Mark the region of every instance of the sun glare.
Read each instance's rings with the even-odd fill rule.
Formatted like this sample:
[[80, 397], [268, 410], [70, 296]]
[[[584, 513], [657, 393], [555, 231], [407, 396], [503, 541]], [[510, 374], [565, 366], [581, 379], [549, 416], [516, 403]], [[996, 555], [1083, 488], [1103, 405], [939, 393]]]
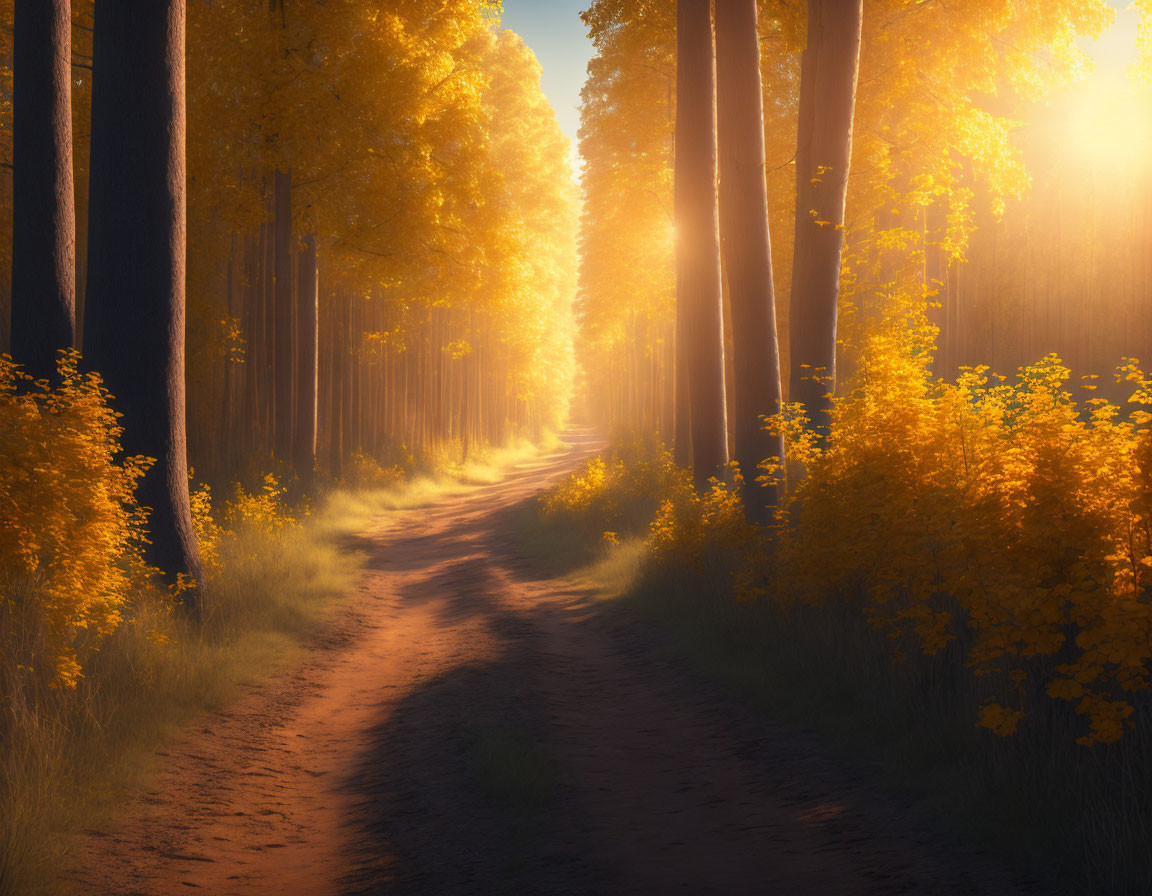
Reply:
[[1062, 139], [1066, 141], [1065, 149], [1085, 161], [1117, 168], [1146, 163], [1152, 142], [1152, 131], [1148, 119], [1149, 90], [1126, 80], [1108, 78], [1092, 78], [1067, 97], [1063, 118]]
[[1093, 70], [1085, 79], [1069, 91], [1057, 110], [1063, 125], [1058, 134], [1064, 149], [1083, 161], [1115, 168], [1146, 164], [1152, 139], [1148, 110], [1152, 92], [1134, 77], [1133, 69], [1138, 60], [1137, 35], [1138, 13], [1131, 8], [1117, 11], [1116, 20], [1098, 41], [1085, 42], [1085, 50], [1092, 56]]

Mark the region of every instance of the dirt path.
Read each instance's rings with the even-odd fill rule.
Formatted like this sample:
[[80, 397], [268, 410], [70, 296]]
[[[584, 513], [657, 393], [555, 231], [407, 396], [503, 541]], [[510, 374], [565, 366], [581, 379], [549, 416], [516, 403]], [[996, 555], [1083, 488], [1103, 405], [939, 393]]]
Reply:
[[725, 893], [730, 894], [991, 894], [1028, 892], [990, 862], [927, 832], [930, 826], [871, 787], [868, 769], [844, 767], [806, 734], [766, 724], [664, 660], [656, 633], [599, 611], [586, 596], [537, 579], [516, 557], [510, 526], [517, 506], [597, 447], [590, 434], [573, 431], [568, 448], [467, 497], [415, 511], [362, 540], [370, 566], [340, 622], [310, 648], [303, 668], [264, 683], [226, 711], [200, 719], [169, 757], [156, 789], [136, 802], [117, 829], [89, 833], [66, 889], [79, 894], [321, 894]]

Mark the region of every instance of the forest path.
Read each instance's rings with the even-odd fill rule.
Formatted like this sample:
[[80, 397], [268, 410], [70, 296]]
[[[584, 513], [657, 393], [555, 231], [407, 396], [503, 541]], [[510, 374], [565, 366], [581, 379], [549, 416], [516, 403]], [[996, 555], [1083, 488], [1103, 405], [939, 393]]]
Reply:
[[994, 894], [1024, 892], [995, 864], [930, 832], [931, 824], [876, 789], [869, 768], [847, 766], [808, 734], [769, 724], [676, 666], [651, 626], [609, 612], [568, 584], [539, 578], [515, 553], [517, 507], [600, 446], [591, 432], [570, 430], [565, 448], [483, 489], [402, 515], [358, 540], [370, 559], [360, 586], [331, 628], [310, 645], [302, 667], [261, 684], [225, 711], [201, 717], [170, 755], [154, 789], [132, 805], [115, 828], [86, 835], [66, 891], [81, 894], [302, 894], [697, 894]]

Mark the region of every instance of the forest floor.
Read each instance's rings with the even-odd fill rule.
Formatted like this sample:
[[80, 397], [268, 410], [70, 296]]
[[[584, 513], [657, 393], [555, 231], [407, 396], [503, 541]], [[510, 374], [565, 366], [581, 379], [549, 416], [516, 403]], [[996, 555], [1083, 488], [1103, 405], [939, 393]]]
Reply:
[[369, 555], [363, 580], [307, 648], [301, 666], [257, 685], [224, 711], [202, 715], [168, 752], [155, 785], [104, 829], [86, 831], [60, 891], [72, 894], [297, 894], [739, 893], [771, 894], [998, 894], [1040, 892], [996, 861], [946, 837], [931, 817], [878, 788], [874, 769], [848, 762], [813, 735], [769, 720], [686, 671], [654, 624], [622, 612], [571, 578], [549, 578], [517, 551], [516, 514], [538, 492], [601, 447], [592, 433], [572, 429], [557, 452], [520, 466], [499, 483], [396, 516], [348, 546]]

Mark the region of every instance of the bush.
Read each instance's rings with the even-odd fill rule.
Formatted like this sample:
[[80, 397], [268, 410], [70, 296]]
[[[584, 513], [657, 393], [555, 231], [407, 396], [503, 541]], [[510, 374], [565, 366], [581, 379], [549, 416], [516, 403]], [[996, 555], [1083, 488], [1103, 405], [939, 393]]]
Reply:
[[869, 338], [863, 367], [834, 407], [832, 437], [824, 444], [812, 438], [798, 418], [778, 420], [807, 475], [787, 500], [780, 532], [781, 599], [840, 600], [863, 594], [863, 611], [896, 642], [909, 633], [926, 653], [936, 654], [955, 641], [974, 674], [1003, 676], [1008, 688], [1007, 706], [993, 701], [981, 708], [980, 724], [1009, 735], [1041, 699], [1070, 700], [1090, 724], [1081, 744], [1119, 740], [1132, 710], [1132, 695], [1149, 688], [1152, 633], [1152, 432], [1148, 427], [1149, 383], [1133, 364], [1120, 370], [1117, 377], [1134, 383], [1136, 411], [1126, 416], [1104, 399], [1075, 400], [1067, 389], [1068, 371], [1054, 355], [1021, 370], [1014, 384], [981, 368], [965, 371], [954, 384], [931, 377], [931, 355], [903, 330], [895, 329]]
[[655, 437], [626, 436], [617, 440], [601, 455], [593, 457], [540, 497], [540, 505], [545, 517], [564, 518], [566, 526], [575, 521], [590, 535], [613, 542], [621, 532], [645, 531], [663, 501], [684, 497], [692, 492], [690, 480], [685, 472], [677, 468], [671, 455]]
[[151, 462], [143, 458], [118, 459], [121, 430], [98, 376], [79, 372], [76, 352], [61, 354], [58, 387], [29, 379], [7, 356], [0, 356], [0, 503], [5, 521], [0, 531], [0, 698], [9, 706], [19, 690], [75, 686], [84, 663], [121, 622], [135, 592], [149, 576], [140, 551], [146, 540], [144, 514], [135, 499], [135, 486]]
[[137, 784], [143, 759], [192, 713], [230, 698], [238, 681], [267, 673], [290, 656], [293, 644], [314, 628], [328, 598], [348, 590], [359, 564], [303, 523], [286, 501], [278, 479], [269, 475], [255, 494], [236, 487], [215, 512], [207, 485], [192, 492], [192, 511], [207, 578], [197, 619], [181, 612], [175, 591], [162, 585], [141, 556], [147, 535], [145, 515], [133, 496], [148, 460], [120, 457], [120, 428], [97, 375], [78, 372], [78, 355], [69, 352], [61, 358], [58, 386], [29, 380], [9, 358], [0, 356], [0, 505], [4, 506], [0, 546], [0, 894], [52, 892], [51, 876], [67, 849], [66, 832], [91, 824], [123, 788]]

